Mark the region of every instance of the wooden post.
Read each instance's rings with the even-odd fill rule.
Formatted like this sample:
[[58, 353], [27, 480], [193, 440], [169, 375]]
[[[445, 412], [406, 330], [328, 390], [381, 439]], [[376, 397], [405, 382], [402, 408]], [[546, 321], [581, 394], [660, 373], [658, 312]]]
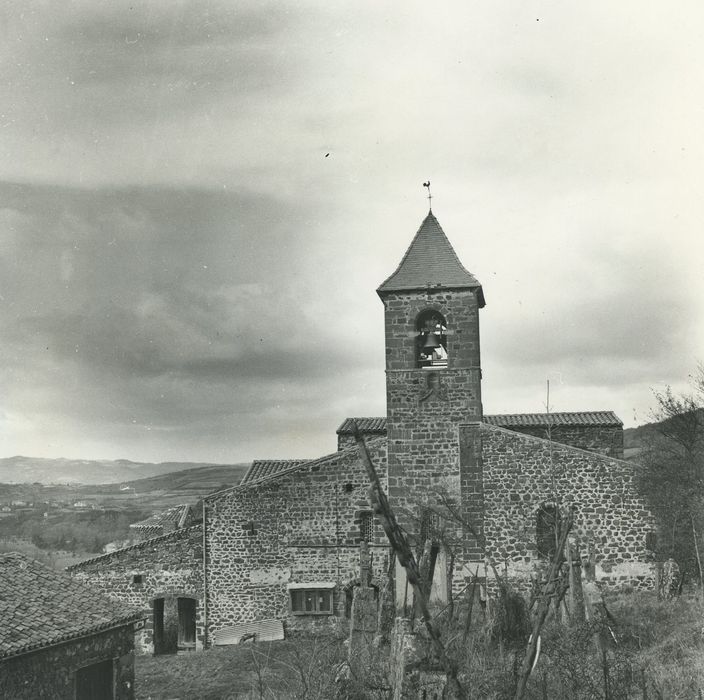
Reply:
[[381, 519], [383, 527], [390, 544], [396, 553], [398, 560], [405, 570], [407, 581], [411, 585], [416, 603], [433, 648], [448, 678], [448, 689], [454, 698], [460, 699], [466, 697], [457, 677], [457, 671], [448, 657], [438, 632], [433, 625], [428, 606], [428, 600], [418, 565], [403, 532], [397, 523], [395, 515], [388, 501], [357, 425], [353, 420], [353, 431], [361, 459], [371, 483], [370, 496], [375, 512]]

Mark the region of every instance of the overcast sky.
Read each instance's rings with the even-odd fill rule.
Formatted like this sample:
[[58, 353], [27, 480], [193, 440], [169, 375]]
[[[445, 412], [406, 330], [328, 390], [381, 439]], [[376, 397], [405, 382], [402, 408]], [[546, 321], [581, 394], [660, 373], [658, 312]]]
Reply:
[[335, 450], [335, 430], [345, 417], [385, 415], [383, 308], [374, 289], [394, 270], [428, 209], [422, 182], [432, 180], [433, 210], [464, 264], [483, 283], [487, 304], [481, 313], [484, 409], [487, 413], [543, 411], [548, 377], [554, 411], [612, 409], [630, 426], [648, 421], [653, 387], [682, 387], [704, 353], [704, 243], [704, 5], [700, 2], [446, 2], [163, 1], [9, 2], [0, 3], [0, 455], [234, 462], [255, 458], [313, 457]]

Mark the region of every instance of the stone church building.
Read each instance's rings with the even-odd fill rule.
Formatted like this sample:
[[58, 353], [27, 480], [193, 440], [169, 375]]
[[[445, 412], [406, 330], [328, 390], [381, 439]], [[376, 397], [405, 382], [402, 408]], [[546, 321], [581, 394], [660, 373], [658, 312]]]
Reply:
[[554, 522], [560, 509], [572, 507], [576, 548], [595, 559], [597, 580], [609, 587], [649, 588], [654, 584], [653, 542], [654, 520], [634, 488], [634, 465], [623, 460], [623, 423], [610, 411], [545, 414], [484, 415], [482, 409], [479, 312], [486, 305], [481, 283], [462, 265], [432, 211], [422, 223], [397, 269], [377, 288], [385, 318], [387, 416], [344, 420], [338, 430], [338, 451], [314, 460], [263, 460], [254, 462], [240, 484], [205, 497], [201, 525], [186, 527], [72, 567], [73, 575], [103, 592], [142, 607], [150, 617], [137, 648], [156, 652], [170, 643], [179, 649], [198, 649], [235, 640], [250, 632], [275, 635], [278, 631], [347, 625], [354, 588], [359, 584], [360, 549], [364, 549], [372, 585], [383, 599], [405, 605], [411, 593], [368, 500], [369, 481], [352, 433], [355, 420], [392, 506], [417, 550], [429, 550], [432, 573], [431, 603], [442, 604], [476, 575], [491, 585], [491, 563], [524, 590], [554, 548]]
[[[397, 269], [377, 289], [385, 315], [387, 416], [356, 419], [382, 483], [401, 523], [418, 546], [432, 538], [433, 600], [441, 604], [477, 573], [484, 578], [488, 559], [520, 587], [529, 585], [531, 575], [546, 562], [558, 507], [572, 507], [579, 547], [595, 556], [597, 580], [610, 587], [650, 588], [654, 583], [653, 518], [635, 491], [633, 464], [623, 461], [623, 423], [610, 411], [484, 416], [482, 409], [479, 314], [485, 303], [482, 285], [461, 263], [431, 210], [422, 223]], [[352, 590], [358, 582], [360, 542], [368, 543], [372, 584], [380, 591], [393, 582], [397, 602], [409, 595], [403, 570], [395, 565], [384, 533], [371, 510], [367, 495], [369, 482], [352, 435], [352, 418], [338, 428], [338, 452], [312, 460], [256, 461], [240, 485], [208, 496], [204, 502], [204, 638], [207, 644], [243, 624], [276, 619], [290, 629], [335, 624], [349, 615]]]

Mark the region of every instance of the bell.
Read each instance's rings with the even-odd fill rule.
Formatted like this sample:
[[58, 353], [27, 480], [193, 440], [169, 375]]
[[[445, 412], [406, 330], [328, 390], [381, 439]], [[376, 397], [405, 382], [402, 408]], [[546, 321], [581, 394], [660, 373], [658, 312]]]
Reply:
[[426, 354], [428, 354], [441, 345], [439, 335], [433, 332], [428, 332], [422, 350]]

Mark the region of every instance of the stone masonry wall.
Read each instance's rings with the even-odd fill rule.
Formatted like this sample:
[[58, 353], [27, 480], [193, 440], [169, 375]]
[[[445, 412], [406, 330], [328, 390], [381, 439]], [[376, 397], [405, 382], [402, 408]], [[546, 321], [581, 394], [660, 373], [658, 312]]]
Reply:
[[[204, 627], [202, 549], [202, 527], [197, 525], [186, 528], [76, 564], [68, 568], [68, 572], [77, 579], [110, 597], [142, 610], [148, 618], [144, 628], [137, 636], [137, 650], [140, 654], [154, 652], [153, 635], [153, 602], [157, 598], [187, 597], [196, 599], [196, 650], [203, 647]], [[134, 582], [135, 575], [143, 577], [141, 583]]]
[[[619, 459], [623, 459], [624, 453], [623, 426], [583, 425], [570, 426], [566, 425], [557, 425], [552, 428], [552, 440], [559, 443], [595, 452]], [[511, 426], [510, 429], [520, 433], [544, 439], [548, 438], [547, 428], [542, 426]]]
[[[400, 523], [411, 533], [418, 533], [424, 507], [437, 504], [437, 492], [459, 496], [468, 493], [474, 496], [470, 506], [481, 511], [476, 498], [481, 487], [481, 475], [462, 473], [458, 435], [459, 425], [474, 417], [480, 421], [482, 414], [478, 300], [474, 291], [468, 290], [429, 291], [431, 292], [403, 292], [383, 295], [385, 308], [387, 398], [387, 428], [389, 471], [389, 499]], [[436, 310], [446, 318], [448, 363], [446, 368], [417, 368], [417, 317], [427, 309]], [[455, 551], [454, 588], [462, 586], [466, 563], [481, 556], [480, 544], [473, 539], [464, 537], [459, 523], [445, 522], [445, 540], [463, 541], [463, 551]]]
[[[207, 538], [206, 567], [208, 644], [215, 631], [240, 623], [276, 618], [284, 620], [287, 630], [336, 627], [344, 618], [352, 586], [358, 577], [361, 515], [371, 511], [368, 499], [369, 482], [355, 449], [337, 453], [305, 464], [261, 482], [233, 488], [205, 499]], [[288, 583], [331, 583], [335, 585], [333, 596], [334, 615], [295, 615], [291, 613]], [[380, 584], [388, 571], [388, 549], [382, 528], [376, 521], [371, 546], [373, 580]], [[368, 443], [372, 459], [384, 484], [386, 480], [385, 442], [383, 438]]]
[[[402, 524], [411, 527], [410, 512], [419, 510], [418, 501], [435, 488], [457, 489], [459, 485], [459, 464], [458, 425], [472, 416], [482, 417], [481, 405], [478, 306], [475, 294], [471, 290], [435, 292], [408, 292], [384, 295], [386, 340], [387, 404], [387, 423], [389, 470], [389, 498]], [[446, 318], [448, 345], [448, 367], [438, 369], [416, 368], [417, 316], [426, 309], [435, 309]]]
[[134, 696], [134, 635], [132, 623], [117, 628], [41, 650], [0, 661], [0, 697], [15, 700], [35, 700], [39, 698], [51, 698], [57, 700], [75, 700], [75, 676], [77, 669], [113, 658], [113, 675], [116, 700], [132, 700]]
[[525, 581], [536, 568], [545, 565], [536, 547], [536, 515], [541, 504], [553, 502], [553, 480], [562, 503], [573, 505], [575, 514], [575, 532], [582, 546], [582, 556], [588, 541], [595, 546], [597, 580], [610, 587], [630, 586], [643, 589], [651, 588], [654, 582], [653, 554], [646, 547], [646, 535], [655, 529], [654, 518], [636, 492], [633, 464], [575, 448], [567, 447], [482, 423], [462, 427], [462, 438], [480, 451], [483, 473], [484, 530], [488, 552], [501, 571], [505, 562], [512, 578]]

